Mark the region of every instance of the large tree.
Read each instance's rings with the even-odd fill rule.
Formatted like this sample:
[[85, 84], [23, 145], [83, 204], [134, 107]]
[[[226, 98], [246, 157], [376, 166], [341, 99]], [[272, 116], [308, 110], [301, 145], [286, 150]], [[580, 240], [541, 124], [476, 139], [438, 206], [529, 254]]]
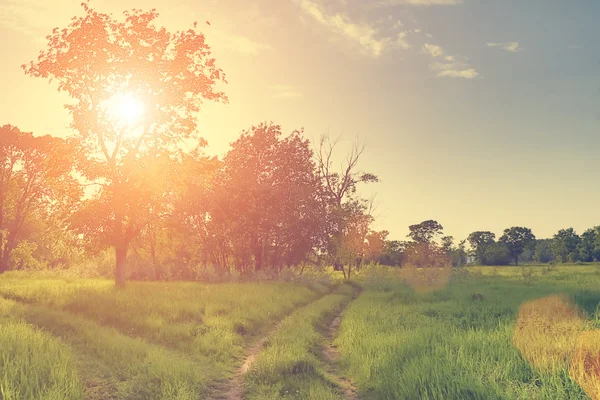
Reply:
[[526, 248], [532, 248], [535, 244], [535, 237], [532, 232], [531, 229], [523, 227], [512, 227], [504, 230], [503, 235], [499, 238], [499, 242], [503, 243], [508, 249], [513, 258], [515, 265], [518, 265], [518, 260], [520, 256]]
[[573, 228], [560, 229], [553, 237], [551, 246], [551, 250], [553, 254], [560, 262], [564, 263], [568, 261], [574, 261], [577, 257], [577, 248], [581, 240], [581, 239], [576, 233]]
[[72, 206], [72, 202], [79, 198], [80, 188], [72, 176], [74, 146], [62, 139], [49, 136], [35, 137], [31, 133], [23, 132], [11, 125], [5, 125], [0, 128], [0, 273], [5, 272], [9, 267], [12, 253], [24, 237], [25, 227], [35, 218], [40, 221], [64, 220]]
[[555, 260], [555, 256], [553, 254], [551, 250], [552, 244], [553, 239], [537, 239], [536, 241], [534, 253], [533, 258], [536, 262], [543, 263], [547, 263]]
[[435, 238], [441, 234], [444, 227], [435, 220], [428, 220], [417, 224], [409, 226], [409, 232], [408, 237], [409, 237], [416, 242], [421, 243], [430, 243], [435, 240]]
[[[378, 177], [371, 173], [360, 171], [358, 167], [360, 159], [365, 149], [365, 145], [357, 140], [353, 144], [339, 170], [334, 167], [334, 163], [336, 156], [335, 151], [338, 141], [332, 141], [328, 135], [322, 135], [316, 155], [318, 175], [322, 182], [323, 192], [321, 198], [327, 211], [325, 224], [328, 241], [327, 254], [329, 261], [334, 265], [334, 269], [343, 271], [345, 276], [350, 277], [352, 270], [352, 259], [359, 259], [362, 247], [357, 245], [359, 243], [363, 244], [366, 239], [366, 235], [370, 232], [368, 228], [373, 219], [370, 213], [373, 204], [359, 197], [357, 191], [359, 184], [364, 183], [379, 182]], [[347, 267], [347, 271], [343, 268]]]
[[304, 262], [315, 249], [324, 247], [323, 225], [325, 220], [324, 209], [319, 197], [322, 190], [309, 142], [300, 129], [284, 137], [280, 126], [270, 123], [262, 123], [243, 132], [225, 157], [222, 170], [216, 175], [216, 207], [209, 211], [213, 226], [219, 228], [223, 241], [229, 241], [237, 267], [243, 271], [248, 269], [261, 270], [267, 267], [275, 271]]
[[600, 226], [596, 226], [596, 227], [588, 229], [581, 235], [581, 241], [578, 247], [578, 255], [580, 261], [589, 262], [595, 261], [600, 259]]
[[488, 247], [495, 243], [495, 234], [491, 232], [487, 231], [477, 231], [470, 234], [467, 239], [474, 254], [478, 262], [485, 265], [485, 253]]
[[407, 243], [402, 241], [394, 240], [385, 240], [384, 250], [379, 258], [379, 263], [384, 265], [391, 266], [395, 266], [402, 267], [405, 258], [405, 254]]
[[[161, 186], [154, 187], [150, 182], [158, 176], [150, 176], [149, 171], [162, 172], [150, 167], [147, 174], [139, 167], [142, 159], [146, 168], [160, 157], [177, 158], [177, 147], [185, 138], [204, 143], [197, 130], [196, 116], [204, 100], [227, 101], [226, 95], [214, 88], [218, 81], [225, 80], [223, 72], [218, 68], [203, 35], [197, 31], [196, 24], [184, 31], [170, 32], [155, 24], [158, 14], [155, 10], [147, 11], [137, 10], [125, 11], [123, 21], [109, 14], [100, 13], [83, 2], [84, 15], [77, 17], [64, 29], [55, 28], [49, 36], [47, 49], [41, 51], [38, 60], [22, 67], [28, 75], [58, 81], [58, 91], [66, 92], [75, 102], [65, 105], [72, 117], [72, 127], [78, 132], [79, 156], [79, 169], [88, 180], [98, 183], [99, 188], [93, 200], [87, 203], [88, 212], [97, 216], [93, 221], [101, 224], [101, 231], [109, 237], [108, 244], [116, 250], [116, 265], [115, 274], [117, 286], [123, 286], [126, 278], [126, 259], [129, 245], [142, 229], [145, 222], [137, 218], [149, 210], [148, 201], [138, 202], [135, 196], [141, 191], [146, 193]], [[144, 197], [159, 199], [161, 194]]]
[[409, 226], [410, 233], [406, 235], [414, 241], [408, 247], [408, 251], [411, 261], [421, 267], [428, 267], [440, 262], [444, 263], [444, 250], [435, 243], [436, 238], [442, 234], [443, 226], [434, 220], [427, 220], [420, 223]]

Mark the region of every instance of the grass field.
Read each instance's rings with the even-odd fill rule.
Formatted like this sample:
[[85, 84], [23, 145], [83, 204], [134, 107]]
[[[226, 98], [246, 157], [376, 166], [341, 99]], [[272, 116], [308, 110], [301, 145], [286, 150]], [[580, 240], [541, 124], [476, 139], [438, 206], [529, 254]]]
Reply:
[[[0, 278], [0, 309], [3, 326], [10, 334], [0, 340], [0, 361], [24, 372], [1, 375], [2, 399], [81, 398], [82, 386], [87, 399], [196, 399], [213, 395], [243, 357], [245, 345], [266, 332], [272, 324], [299, 306], [317, 299], [332, 290], [326, 284], [256, 283], [206, 285], [194, 283], [133, 283], [124, 291], [115, 291], [109, 281], [70, 281], [22, 279], [15, 275]], [[38, 348], [51, 348], [63, 372], [57, 378], [47, 372], [55, 367], [33, 361]], [[31, 357], [21, 357], [12, 350], [15, 340], [24, 348], [19, 351], [31, 353]], [[60, 389], [64, 393], [57, 397], [39, 397], [39, 393], [52, 393]], [[32, 332], [24, 338], [18, 330]]]
[[[470, 275], [453, 273], [447, 286], [443, 289], [426, 293], [416, 293], [410, 285], [401, 284], [388, 273], [374, 274], [364, 282], [368, 290], [350, 306], [343, 320], [337, 343], [343, 355], [343, 366], [359, 387], [365, 399], [584, 399], [600, 395], [590, 389], [600, 376], [582, 376], [582, 371], [591, 369], [581, 359], [587, 352], [589, 361], [600, 362], [600, 353], [589, 351], [597, 335], [586, 343], [577, 344], [584, 331], [591, 332], [599, 327], [597, 306], [600, 301], [600, 269], [596, 266], [567, 266], [548, 272], [537, 266], [532, 277], [520, 268], [473, 268]], [[582, 389], [582, 385], [588, 389], [589, 397]], [[567, 296], [557, 298], [561, 292]]]
[[[476, 267], [451, 271], [412, 271], [372, 267], [360, 273], [351, 285], [326, 281], [308, 280], [292, 282], [203, 284], [199, 283], [131, 283], [124, 291], [116, 291], [110, 281], [46, 279], [15, 273], [0, 275], [0, 399], [166, 399], [233, 398], [264, 399], [351, 399], [343, 380], [351, 381], [362, 399], [600, 399], [600, 266], [583, 266], [535, 267]], [[240, 370], [254, 345], [253, 363], [242, 374]], [[337, 357], [334, 361], [325, 355], [329, 347], [336, 349]], [[343, 311], [339, 331], [331, 322]], [[239, 379], [240, 391], [231, 390]], [[359, 285], [363, 290], [355, 300]]]

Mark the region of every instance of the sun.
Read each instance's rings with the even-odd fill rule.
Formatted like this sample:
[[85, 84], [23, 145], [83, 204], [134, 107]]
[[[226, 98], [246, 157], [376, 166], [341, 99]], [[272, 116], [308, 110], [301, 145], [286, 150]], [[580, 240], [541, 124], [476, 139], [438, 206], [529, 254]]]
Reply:
[[120, 93], [115, 95], [107, 101], [106, 110], [109, 118], [117, 124], [130, 128], [134, 127], [141, 122], [145, 109], [144, 104], [130, 92]]

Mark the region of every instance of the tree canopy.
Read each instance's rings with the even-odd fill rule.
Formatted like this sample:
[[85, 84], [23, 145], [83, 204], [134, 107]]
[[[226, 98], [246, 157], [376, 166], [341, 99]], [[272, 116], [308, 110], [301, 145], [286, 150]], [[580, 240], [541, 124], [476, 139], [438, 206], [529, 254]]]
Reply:
[[485, 252], [489, 246], [495, 243], [495, 234], [491, 232], [487, 231], [477, 231], [470, 234], [467, 239], [470, 245], [473, 250], [475, 257], [480, 264], [485, 264]]
[[52, 218], [66, 219], [75, 201], [79, 199], [80, 189], [71, 174], [73, 166], [74, 144], [61, 139], [48, 136], [34, 137], [32, 133], [24, 132], [11, 125], [0, 126], [0, 273], [7, 270], [11, 261], [11, 254], [25, 238], [23, 234], [34, 218], [47, 221]]
[[504, 234], [500, 237], [499, 242], [505, 244], [513, 258], [516, 266], [518, 264], [519, 256], [521, 255], [526, 247], [533, 247], [535, 244], [535, 237], [532, 232], [531, 229], [523, 227], [512, 227], [504, 230]]
[[[89, 219], [79, 218], [78, 222], [84, 232], [100, 234], [108, 240], [98, 242], [99, 246], [109, 244], [116, 250], [116, 281], [119, 286], [124, 285], [126, 258], [130, 243], [143, 229], [145, 222], [141, 216], [152, 212], [152, 201], [162, 197], [163, 185], [156, 185], [152, 182], [163, 174], [162, 168], [148, 167], [154, 163], [165, 165], [171, 160], [181, 159], [178, 147], [183, 139], [195, 139], [198, 146], [206, 143], [198, 134], [196, 115], [204, 101], [227, 101], [225, 94], [215, 89], [217, 82], [226, 80], [223, 71], [217, 67], [203, 35], [197, 31], [196, 23], [188, 30], [172, 32], [156, 25], [157, 12], [140, 10], [124, 11], [122, 21], [112, 15], [99, 12], [83, 2], [84, 15], [77, 17], [64, 29], [55, 28], [49, 36], [47, 48], [41, 51], [37, 60], [22, 66], [27, 75], [58, 81], [58, 90], [66, 93], [76, 102], [65, 105], [72, 117], [72, 127], [77, 131], [78, 169], [89, 180], [97, 183], [99, 188], [93, 200], [86, 202], [85, 209]], [[135, 107], [138, 112], [122, 117], [114, 114], [114, 108]]]

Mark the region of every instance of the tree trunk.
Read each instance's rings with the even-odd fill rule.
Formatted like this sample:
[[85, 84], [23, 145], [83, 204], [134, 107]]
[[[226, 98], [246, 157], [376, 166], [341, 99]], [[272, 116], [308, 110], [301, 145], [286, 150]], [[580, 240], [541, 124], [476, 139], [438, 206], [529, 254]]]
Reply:
[[342, 265], [341, 269], [343, 273], [344, 277], [344, 279], [347, 279], [346, 270], [345, 272], [345, 267]]
[[255, 271], [259, 271], [262, 269], [264, 260], [263, 257], [264, 253], [262, 243], [259, 243], [255, 248], [254, 255], [255, 267]]
[[127, 252], [128, 248], [127, 244], [120, 244], [115, 246], [116, 258], [115, 283], [118, 288], [124, 288], [126, 280], [126, 264]]
[[11, 251], [7, 248], [6, 247], [2, 253], [1, 249], [0, 250], [0, 274], [4, 274], [3, 273], [8, 271], [9, 267], [9, 263]]
[[363, 256], [361, 256], [356, 259], [356, 270], [359, 271], [360, 271], [360, 270], [362, 266]]
[[157, 259], [156, 252], [155, 243], [152, 241], [150, 245], [151, 259], [152, 262], [154, 279], [158, 281], [159, 279], [160, 281], [160, 273]]
[[299, 276], [303, 276], [302, 275], [306, 266], [306, 263], [304, 263], [306, 262], [302, 263], [301, 269], [299, 275]]
[[518, 266], [518, 257], [520, 256], [516, 255], [514, 256], [515, 262], [515, 266]]

